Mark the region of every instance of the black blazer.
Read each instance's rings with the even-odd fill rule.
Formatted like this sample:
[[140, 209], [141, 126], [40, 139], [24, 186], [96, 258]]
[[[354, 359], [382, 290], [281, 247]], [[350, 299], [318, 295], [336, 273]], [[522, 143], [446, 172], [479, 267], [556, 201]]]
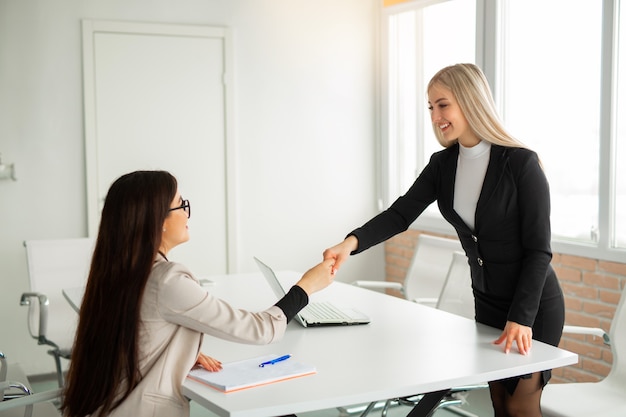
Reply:
[[436, 201], [443, 216], [456, 230], [470, 263], [473, 287], [475, 294], [507, 309], [506, 319], [527, 326], [533, 326], [541, 301], [559, 295], [561, 291], [554, 272], [550, 265], [552, 255], [551, 251], [550, 204], [549, 187], [536, 153], [527, 149], [492, 145], [489, 163], [475, 213], [475, 231], [471, 230], [453, 209], [454, 188], [459, 148], [458, 143], [432, 155], [428, 164], [405, 195], [399, 198], [385, 211], [351, 233], [358, 238], [359, 246], [353, 253], [358, 253], [407, 229], [410, 225], [432, 202]]

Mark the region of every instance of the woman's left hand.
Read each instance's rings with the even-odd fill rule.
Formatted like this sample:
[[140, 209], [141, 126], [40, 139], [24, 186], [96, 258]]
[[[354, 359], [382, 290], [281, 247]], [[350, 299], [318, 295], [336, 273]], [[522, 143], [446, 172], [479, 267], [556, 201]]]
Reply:
[[219, 361], [202, 353], [199, 353], [196, 363], [204, 368], [209, 371], [214, 372], [220, 371], [222, 368], [222, 363]]
[[508, 320], [503, 331], [499, 338], [493, 342], [493, 343], [498, 345], [506, 341], [504, 349], [504, 353], [509, 353], [514, 340], [516, 342], [519, 352], [524, 355], [528, 354], [532, 346], [532, 328], [527, 326], [522, 325]]

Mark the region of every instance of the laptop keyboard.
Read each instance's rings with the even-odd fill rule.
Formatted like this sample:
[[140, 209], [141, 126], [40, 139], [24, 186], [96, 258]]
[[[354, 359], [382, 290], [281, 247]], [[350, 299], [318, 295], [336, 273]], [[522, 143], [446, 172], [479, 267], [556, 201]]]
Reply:
[[347, 320], [352, 318], [341, 311], [331, 304], [326, 302], [316, 302], [310, 304], [305, 307], [306, 313], [307, 318], [312, 317], [310, 318], [321, 320], [338, 319], [343, 320]]

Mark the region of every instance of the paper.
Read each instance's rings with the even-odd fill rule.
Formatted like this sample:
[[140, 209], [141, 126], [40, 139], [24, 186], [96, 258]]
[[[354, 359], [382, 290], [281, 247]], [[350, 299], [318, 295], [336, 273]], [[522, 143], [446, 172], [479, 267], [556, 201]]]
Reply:
[[211, 372], [203, 368], [198, 367], [191, 370], [188, 375], [188, 378], [208, 385], [223, 392], [230, 392], [267, 384], [312, 374], [316, 373], [315, 367], [311, 365], [299, 362], [293, 358], [259, 368], [259, 364], [275, 359], [282, 355], [270, 354], [240, 361], [222, 364], [223, 370], [216, 372]]

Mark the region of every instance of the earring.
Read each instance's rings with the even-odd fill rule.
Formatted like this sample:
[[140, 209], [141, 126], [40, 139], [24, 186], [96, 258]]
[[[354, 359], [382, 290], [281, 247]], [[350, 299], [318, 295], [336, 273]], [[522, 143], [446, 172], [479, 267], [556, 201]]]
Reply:
[[163, 232], [166, 232], [166, 228], [163, 228]]

